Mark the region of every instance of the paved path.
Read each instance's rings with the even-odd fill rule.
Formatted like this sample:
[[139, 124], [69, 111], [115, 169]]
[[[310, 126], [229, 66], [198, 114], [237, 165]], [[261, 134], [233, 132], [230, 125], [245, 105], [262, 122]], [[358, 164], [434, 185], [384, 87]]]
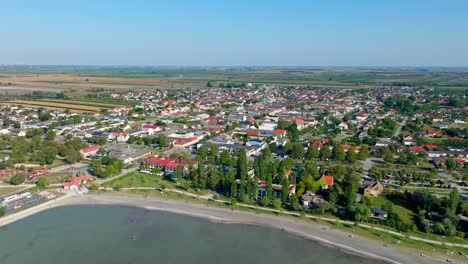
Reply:
[[121, 170], [123, 171], [119, 174], [115, 176], [103, 179], [99, 179], [98, 178], [97, 183], [102, 184], [111, 181], [115, 179], [123, 176], [129, 173], [137, 171], [138, 167], [132, 167], [132, 168]]

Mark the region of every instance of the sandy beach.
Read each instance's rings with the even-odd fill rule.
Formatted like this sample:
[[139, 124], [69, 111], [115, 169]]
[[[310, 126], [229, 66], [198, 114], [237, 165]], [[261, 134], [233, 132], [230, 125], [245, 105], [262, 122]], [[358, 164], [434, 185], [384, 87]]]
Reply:
[[319, 223], [306, 222], [302, 220], [271, 215], [259, 214], [236, 210], [232, 210], [225, 208], [212, 207], [207, 205], [187, 203], [173, 200], [166, 200], [154, 198], [134, 197], [114, 195], [67, 195], [57, 199], [0, 219], [0, 226], [5, 225], [39, 212], [48, 209], [61, 206], [74, 205], [113, 205], [134, 206], [144, 208], [148, 210], [157, 210], [207, 219], [216, 223], [226, 223], [249, 224], [265, 226], [278, 229], [298, 235], [347, 252], [369, 258], [377, 259], [385, 261], [389, 263], [441, 263], [446, 262], [442, 255], [437, 259], [427, 257], [421, 257], [420, 252], [412, 251], [404, 251], [394, 248], [390, 245], [385, 245], [370, 239], [361, 237], [354, 235], [351, 238], [350, 234], [342, 230], [335, 229], [331, 229], [327, 226]]

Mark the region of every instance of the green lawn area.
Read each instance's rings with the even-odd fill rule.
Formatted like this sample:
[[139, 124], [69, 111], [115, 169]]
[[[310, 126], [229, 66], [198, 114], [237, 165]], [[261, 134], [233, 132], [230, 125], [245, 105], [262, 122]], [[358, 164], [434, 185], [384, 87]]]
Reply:
[[[392, 203], [393, 205], [393, 210], [399, 215], [401, 220], [405, 222], [406, 224], [410, 224], [414, 223], [413, 218], [416, 214], [414, 212], [402, 206]], [[391, 203], [390, 199], [389, 201], [385, 196], [380, 196], [372, 199], [372, 206], [375, 207], [382, 208], [383, 205], [390, 202]]]
[[6, 196], [11, 193], [12, 193], [21, 189], [21, 187], [5, 187], [3, 188], [4, 187], [0, 188], [0, 196]]
[[49, 173], [45, 175], [49, 180], [49, 183], [61, 183], [70, 178], [74, 175], [73, 174], [72, 172], [60, 171], [62, 172]]
[[164, 180], [158, 176], [133, 172], [103, 184], [104, 187], [113, 187], [119, 185], [125, 188], [132, 187], [152, 187], [156, 188], [161, 186], [162, 183], [168, 186], [172, 184], [175, 186], [175, 183]]
[[[186, 180], [178, 180], [177, 183], [170, 180], [167, 180], [159, 176], [140, 173], [138, 172], [133, 172], [103, 184], [102, 187], [115, 187], [117, 186], [121, 188], [143, 187], [154, 188], [160, 188], [164, 186], [164, 188], [177, 189], [184, 190], [180, 188], [190, 183]], [[190, 187], [189, 189], [185, 191], [195, 194], [202, 195], [209, 193], [207, 190], [196, 190]]]

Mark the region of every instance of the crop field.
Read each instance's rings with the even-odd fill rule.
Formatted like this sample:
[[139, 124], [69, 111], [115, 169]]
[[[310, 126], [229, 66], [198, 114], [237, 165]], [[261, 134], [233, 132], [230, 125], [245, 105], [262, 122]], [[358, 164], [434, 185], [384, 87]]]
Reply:
[[94, 102], [79, 101], [73, 100], [67, 100], [49, 99], [41, 99], [35, 102], [46, 102], [71, 104], [85, 106], [93, 106], [103, 108], [113, 108], [119, 106], [121, 105], [119, 105], [106, 103]]
[[12, 101], [7, 101], [7, 103], [18, 105], [25, 107], [40, 108], [40, 107], [51, 110], [57, 110], [62, 111], [68, 108], [72, 112], [78, 113], [91, 112], [95, 111], [98, 112], [105, 108], [109, 107], [102, 107], [85, 105], [69, 103], [64, 100], [63, 103], [41, 101], [33, 100], [35, 101], [23, 100], [14, 100]]
[[4, 88], [9, 94], [20, 93], [24, 89], [33, 89], [45, 91], [84, 91], [92, 89], [121, 90], [204, 88], [209, 80], [215, 87], [222, 83], [252, 83], [257, 85], [270, 84], [290, 86], [309, 86], [319, 88], [374, 88], [380, 85], [415, 85], [432, 87], [443, 90], [466, 90], [468, 86], [468, 69], [464, 68], [368, 68], [273, 68], [235, 67], [231, 68], [213, 67], [208, 68], [182, 67], [82, 67], [74, 66], [52, 67], [41, 66], [21, 67], [0, 67], [0, 94]]

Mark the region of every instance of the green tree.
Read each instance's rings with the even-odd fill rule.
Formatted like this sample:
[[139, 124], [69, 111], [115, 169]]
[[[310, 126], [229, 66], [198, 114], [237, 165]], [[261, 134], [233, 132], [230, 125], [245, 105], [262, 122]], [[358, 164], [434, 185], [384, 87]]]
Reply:
[[366, 205], [362, 204], [356, 204], [355, 208], [354, 206], [353, 216], [354, 220], [360, 222], [366, 222], [369, 218], [371, 214], [371, 212], [369, 208]]
[[44, 176], [42, 176], [38, 178], [36, 183], [38, 187], [39, 186], [44, 187], [48, 185], [49, 184], [49, 180], [48, 177]]
[[356, 153], [354, 149], [355, 148], [350, 148], [352, 149], [349, 149], [346, 156], [346, 160], [350, 163], [354, 163], [356, 160]]
[[223, 150], [221, 154], [220, 160], [222, 165], [227, 166], [228, 166], [232, 165], [232, 161], [230, 153], [226, 150]]
[[184, 168], [183, 166], [179, 165], [174, 172], [174, 177], [177, 179], [181, 179], [183, 178]]
[[0, 217], [3, 217], [6, 213], [6, 207], [5, 207], [1, 205], [0, 206]]
[[366, 160], [368, 158], [369, 154], [369, 147], [366, 145], [361, 145], [360, 150], [357, 156], [357, 159], [360, 160]]
[[158, 140], [160, 148], [161, 147], [167, 147], [168, 145], [168, 143], [167, 138], [165, 134], [159, 134]]
[[453, 159], [449, 158], [447, 158], [445, 164], [445, 165], [447, 169], [447, 170], [452, 171], [456, 166], [456, 164]]
[[280, 210], [282, 207], [282, 203], [280, 199], [274, 199], [273, 202], [273, 206], [276, 210]]
[[10, 179], [10, 183], [14, 185], [18, 185], [24, 183], [26, 179], [26, 175], [24, 174], [18, 174], [14, 176]]
[[457, 189], [457, 188], [454, 187], [449, 194], [449, 195], [446, 199], [446, 211], [451, 215], [455, 215], [458, 205], [460, 201], [460, 195]]
[[326, 159], [330, 158], [332, 154], [330, 148], [327, 146], [325, 146], [321, 148], [320, 152], [320, 156], [322, 159]]
[[340, 161], [344, 161], [346, 157], [346, 155], [342, 146], [340, 145], [336, 145], [333, 149], [333, 158], [336, 160]]
[[269, 206], [271, 201], [270, 200], [267, 196], [265, 196], [260, 200], [260, 204], [263, 206]]
[[319, 151], [317, 147], [313, 146], [309, 146], [307, 149], [307, 151], [305, 157], [306, 159], [311, 160], [309, 159], [314, 159], [319, 157]]
[[292, 152], [291, 154], [292, 158], [296, 159], [300, 159], [304, 158], [304, 149], [301, 143], [295, 143], [293, 146]]
[[54, 139], [56, 135], [57, 134], [53, 131], [52, 130], [48, 131], [48, 132], [46, 136], [46, 139], [50, 141], [54, 140]]
[[385, 162], [389, 163], [393, 163], [394, 159], [393, 155], [388, 147], [384, 147], [382, 152], [384, 159]]

